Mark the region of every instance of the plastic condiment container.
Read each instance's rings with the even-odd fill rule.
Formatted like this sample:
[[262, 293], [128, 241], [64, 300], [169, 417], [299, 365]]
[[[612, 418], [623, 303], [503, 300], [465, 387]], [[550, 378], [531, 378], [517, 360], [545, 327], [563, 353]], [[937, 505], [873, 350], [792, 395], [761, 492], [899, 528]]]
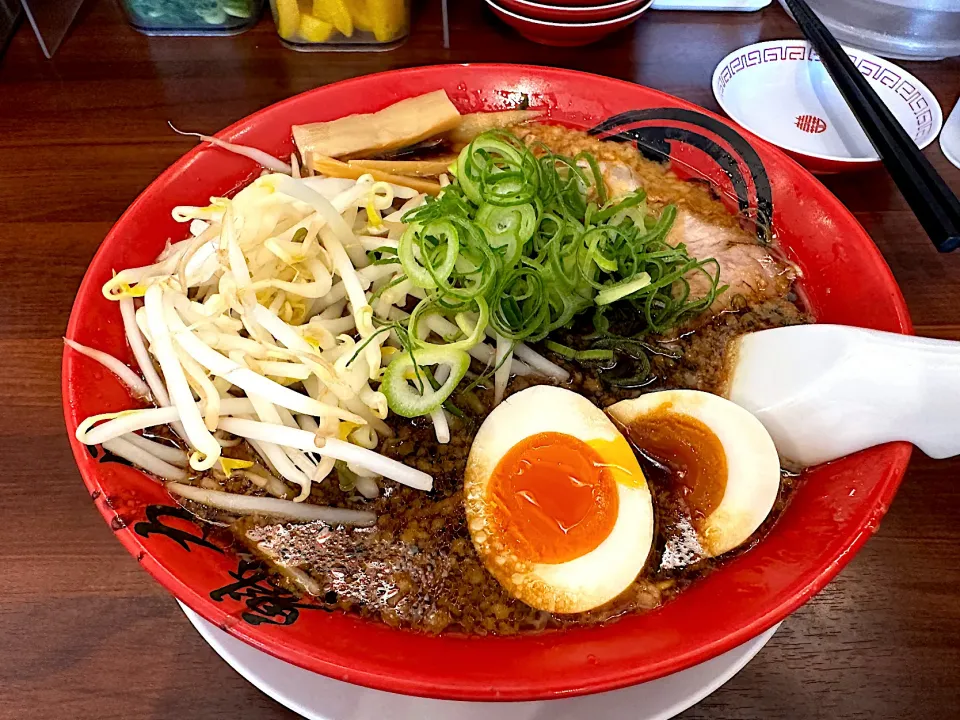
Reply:
[[210, 35], [234, 35], [245, 31], [257, 22], [263, 10], [264, 0], [119, 0], [131, 25], [140, 32], [148, 35], [185, 36]]
[[886, 58], [922, 60], [937, 60], [960, 55], [960, 0], [807, 0], [810, 6], [839, 42], [872, 52]]
[[289, 48], [300, 51], [368, 51], [389, 50], [397, 47], [408, 37], [410, 26], [410, 0], [269, 0], [280, 39]]

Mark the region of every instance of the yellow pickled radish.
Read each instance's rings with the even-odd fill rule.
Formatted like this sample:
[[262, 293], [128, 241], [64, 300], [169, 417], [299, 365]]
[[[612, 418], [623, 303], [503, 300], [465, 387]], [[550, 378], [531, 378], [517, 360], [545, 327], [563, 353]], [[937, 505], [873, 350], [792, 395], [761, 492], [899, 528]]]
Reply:
[[367, 0], [368, 16], [372, 24], [375, 37], [379, 42], [387, 42], [397, 37], [403, 28], [405, 20], [405, 6], [406, 0]]
[[300, 19], [300, 34], [305, 41], [319, 43], [329, 40], [334, 31], [334, 25], [310, 14], [303, 14]]
[[225, 475], [230, 476], [234, 470], [251, 468], [254, 464], [252, 461], [248, 461], [225, 457], [221, 457], [219, 461]]
[[300, 14], [297, 0], [276, 0], [275, 4], [276, 10], [277, 33], [282, 37], [289, 40], [294, 40], [300, 25]]
[[340, 421], [338, 428], [338, 439], [342, 441], [348, 441], [348, 438], [351, 433], [360, 426], [354, 423], [346, 421]]
[[373, 32], [373, 23], [371, 22], [370, 13], [367, 7], [366, 0], [344, 0], [349, 11], [356, 29], [365, 32]]
[[346, 37], [352, 37], [354, 30], [354, 24], [350, 13], [345, 4], [344, 0], [313, 0], [313, 15], [327, 22], [332, 23], [335, 28]]

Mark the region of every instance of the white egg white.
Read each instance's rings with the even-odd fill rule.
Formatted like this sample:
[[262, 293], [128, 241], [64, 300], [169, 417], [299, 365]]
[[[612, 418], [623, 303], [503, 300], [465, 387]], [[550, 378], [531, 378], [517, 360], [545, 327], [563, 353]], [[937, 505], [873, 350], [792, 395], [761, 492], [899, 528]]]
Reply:
[[[652, 545], [654, 525], [652, 498], [641, 470], [629, 445], [608, 417], [585, 398], [570, 391], [550, 386], [535, 386], [510, 396], [487, 417], [473, 442], [465, 474], [465, 501], [468, 526], [476, 550], [487, 568], [514, 597], [536, 608], [555, 613], [584, 612], [608, 602], [628, 588], [644, 567]], [[503, 542], [488, 496], [489, 482], [500, 460], [518, 443], [531, 436], [547, 432], [564, 433], [589, 444], [593, 441], [617, 457], [600, 456], [617, 468], [618, 514], [610, 534], [594, 549], [568, 562], [553, 564], [530, 562], [516, 556]]]
[[697, 524], [698, 539], [705, 557], [714, 557], [732, 550], [750, 538], [770, 513], [778, 495], [780, 484], [780, 462], [773, 440], [758, 419], [741, 407], [719, 396], [692, 390], [673, 390], [647, 394], [632, 400], [621, 401], [607, 408], [606, 412], [625, 428], [648, 415], [667, 413], [687, 416], [697, 420], [711, 430], [720, 442], [726, 457], [727, 475], [722, 499], [717, 507]]

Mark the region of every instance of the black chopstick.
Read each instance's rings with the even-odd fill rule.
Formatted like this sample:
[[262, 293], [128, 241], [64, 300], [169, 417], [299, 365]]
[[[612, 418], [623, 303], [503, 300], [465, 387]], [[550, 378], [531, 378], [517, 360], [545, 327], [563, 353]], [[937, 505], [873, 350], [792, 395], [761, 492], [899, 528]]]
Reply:
[[886, 168], [935, 246], [941, 252], [951, 252], [960, 246], [960, 201], [932, 166], [843, 50], [837, 41], [804, 0], [783, 0], [812, 46], [819, 54], [823, 64], [881, 158]]

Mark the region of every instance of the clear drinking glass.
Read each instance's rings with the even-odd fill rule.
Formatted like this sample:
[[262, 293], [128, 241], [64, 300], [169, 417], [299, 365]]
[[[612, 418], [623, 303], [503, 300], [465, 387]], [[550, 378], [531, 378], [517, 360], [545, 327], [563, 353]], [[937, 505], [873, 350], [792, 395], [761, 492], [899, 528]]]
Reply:
[[933, 60], [960, 55], [960, 0], [807, 0], [810, 6], [840, 42], [886, 57], [900, 59]]
[[137, 30], [148, 35], [232, 35], [241, 33], [256, 23], [262, 11], [264, 0], [119, 0], [131, 25]]
[[392, 49], [402, 44], [410, 31], [410, 0], [269, 0], [279, 36], [286, 46], [299, 51], [371, 51]]

